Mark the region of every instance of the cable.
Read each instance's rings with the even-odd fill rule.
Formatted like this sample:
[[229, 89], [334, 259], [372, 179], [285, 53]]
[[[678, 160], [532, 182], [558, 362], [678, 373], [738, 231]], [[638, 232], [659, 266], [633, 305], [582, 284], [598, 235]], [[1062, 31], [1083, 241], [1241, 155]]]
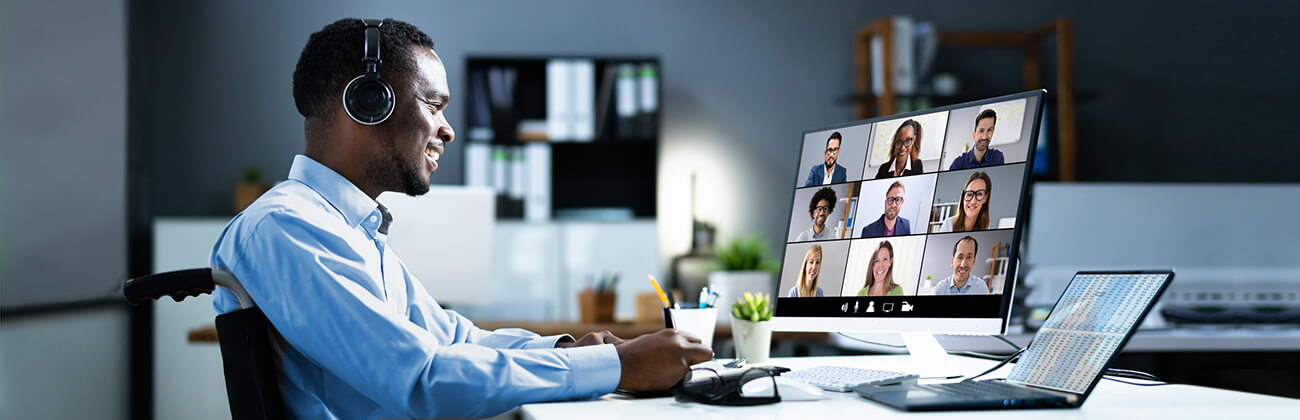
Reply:
[[900, 348], [898, 349], [906, 348], [906, 345], [895, 345], [869, 341], [848, 335], [842, 332], [835, 332], [839, 335], [846, 338], [863, 343], [879, 346], [890, 348]]
[[1169, 385], [1171, 384], [1163, 382], [1157, 383], [1147, 384], [1143, 384], [1131, 382], [1121, 380], [1110, 377], [1102, 377], [1105, 379], [1130, 385], [1139, 386], [1149, 387], [1154, 386], [1160, 386]]
[[1111, 376], [1160, 382], [1167, 382], [1150, 373], [1138, 371], [1114, 368], [1109, 368], [1105, 374]]
[[992, 337], [997, 339], [1009, 345], [1013, 348], [1018, 351], [1022, 349], [1021, 347], [1017, 345], [1013, 342], [999, 335], [993, 335]]
[[993, 367], [981, 373], [967, 378], [962, 381], [964, 382], [971, 381], [979, 377], [983, 376], [996, 370], [1016, 359], [1022, 354], [1024, 353], [1025, 349], [1022, 349], [1006, 357], [1006, 358]]
[[1006, 355], [997, 355], [977, 352], [971, 351], [959, 351], [955, 352], [949, 352], [951, 353], [989, 360], [1001, 361], [1007, 357]]

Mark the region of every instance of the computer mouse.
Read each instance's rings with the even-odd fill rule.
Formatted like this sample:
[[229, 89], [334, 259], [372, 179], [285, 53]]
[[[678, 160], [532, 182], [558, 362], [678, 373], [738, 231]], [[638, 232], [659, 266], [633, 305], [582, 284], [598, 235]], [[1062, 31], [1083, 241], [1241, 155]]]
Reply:
[[823, 397], [823, 390], [800, 380], [779, 376], [774, 377], [763, 377], [752, 380], [742, 385], [740, 394], [745, 397], [769, 397], [773, 395], [772, 388], [774, 384], [777, 388], [779, 395], [783, 401], [805, 401], [818, 400]]

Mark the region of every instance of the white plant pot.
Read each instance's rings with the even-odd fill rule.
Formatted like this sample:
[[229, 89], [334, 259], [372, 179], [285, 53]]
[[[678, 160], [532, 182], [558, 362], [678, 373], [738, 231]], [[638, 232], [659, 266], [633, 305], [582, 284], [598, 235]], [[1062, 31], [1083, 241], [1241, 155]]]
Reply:
[[731, 317], [730, 312], [731, 305], [741, 298], [746, 291], [756, 294], [763, 293], [772, 295], [772, 302], [776, 297], [774, 293], [775, 286], [771, 272], [762, 271], [716, 271], [709, 274], [709, 288], [719, 294], [715, 306], [722, 309], [718, 311], [717, 323], [724, 326]]
[[747, 364], [757, 364], [766, 363], [769, 358], [772, 334], [770, 321], [754, 322], [731, 317], [733, 340], [737, 359], [744, 358]]

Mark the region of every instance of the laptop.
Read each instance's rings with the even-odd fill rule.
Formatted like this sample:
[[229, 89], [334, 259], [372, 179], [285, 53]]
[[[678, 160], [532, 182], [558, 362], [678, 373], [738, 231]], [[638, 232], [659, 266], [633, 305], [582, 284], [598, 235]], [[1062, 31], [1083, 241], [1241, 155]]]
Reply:
[[1076, 273], [1028, 347], [1005, 379], [936, 384], [866, 385], [855, 387], [853, 391], [866, 398], [901, 410], [914, 411], [1041, 408], [1075, 408], [1081, 406], [1173, 278], [1174, 272], [1167, 271], [1086, 271]]

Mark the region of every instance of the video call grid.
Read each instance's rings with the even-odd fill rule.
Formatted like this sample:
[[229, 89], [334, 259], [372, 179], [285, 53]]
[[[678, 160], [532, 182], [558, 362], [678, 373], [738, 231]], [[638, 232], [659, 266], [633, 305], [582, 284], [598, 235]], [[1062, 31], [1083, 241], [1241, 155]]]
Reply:
[[[869, 156], [865, 156], [863, 160], [863, 167], [862, 178], [827, 184], [807, 186], [796, 186], [793, 194], [797, 197], [801, 191], [812, 190], [828, 187], [840, 186], [853, 183], [851, 196], [845, 201], [852, 203], [854, 198], [857, 198], [857, 208], [853, 210], [856, 214], [850, 216], [855, 222], [851, 225], [845, 228], [850, 230], [844, 234], [842, 238], [824, 239], [811, 239], [801, 241], [797, 239], [791, 239], [787, 235], [787, 246], [794, 244], [804, 244], [818, 242], [829, 242], [850, 241], [863, 239], [882, 238], [886, 236], [875, 236], [867, 238], [861, 238], [854, 232], [861, 232], [865, 227], [867, 218], [859, 214], [862, 212], [862, 207], [865, 203], [862, 193], [864, 184], [873, 183], [883, 183], [887, 182], [891, 184], [895, 181], [904, 181], [909, 178], [913, 178], [930, 177], [936, 180], [931, 188], [929, 198], [927, 217], [922, 220], [918, 217], [908, 234], [888, 236], [897, 238], [918, 237], [927, 237], [941, 232], [931, 232], [930, 223], [933, 222], [935, 205], [933, 203], [935, 195], [939, 193], [940, 185], [937, 179], [941, 173], [968, 170], [988, 171], [994, 168], [1007, 166], [1020, 165], [1026, 170], [1028, 169], [1024, 159], [1017, 160], [1000, 164], [984, 166], [973, 168], [949, 169], [943, 165], [945, 160], [943, 151], [949, 146], [946, 144], [949, 140], [947, 130], [948, 125], [945, 125], [945, 131], [936, 134], [930, 133], [926, 137], [937, 137], [943, 139], [944, 144], [939, 147], [940, 153], [938, 168], [917, 174], [889, 177], [877, 179], [875, 178], [867, 179], [867, 173], [870, 166], [867, 162], [869, 158], [870, 150], [863, 151]], [[917, 278], [914, 284], [911, 285], [911, 295], [915, 295], [920, 292], [921, 284], [919, 276], [923, 273], [917, 273]], [[866, 130], [869, 134], [868, 139], [875, 134], [877, 127], [889, 121], [882, 121], [869, 124], [870, 128]], [[917, 265], [917, 271], [924, 270], [926, 257], [924, 250], [929, 244], [922, 246], [922, 255], [921, 260]], [[843, 282], [847, 280], [849, 268], [849, 264], [846, 263], [841, 278], [841, 288], [844, 289]], [[798, 201], [801, 200], [791, 200], [795, 202], [792, 211], [799, 212], [802, 207]], [[1014, 228], [1008, 228], [1000, 229], [995, 228], [982, 230], [985, 231], [1010, 231]], [[805, 136], [805, 142], [818, 142], [816, 138]], [[1023, 129], [1024, 121], [1028, 116], [1022, 116], [1019, 128]], [[857, 127], [861, 129], [861, 125], [841, 128], [841, 130], [846, 130]], [[957, 201], [958, 209], [955, 211], [960, 211], [960, 207], [961, 199]], [[948, 114], [948, 119], [956, 118], [953, 114]], [[834, 227], [828, 226], [824, 226], [825, 229], [837, 229]], [[848, 253], [851, 252], [851, 247], [842, 252]], [[920, 118], [927, 114], [922, 114], [912, 118]], [[1018, 205], [1019, 197], [1017, 198], [1015, 205]], [[786, 283], [783, 278], [782, 285]], [[845, 143], [841, 139], [840, 144]], [[985, 205], [991, 205], [991, 201]], [[846, 211], [837, 208], [838, 211]], [[835, 211], [831, 211], [833, 216]], [[845, 256], [846, 261], [849, 256]], [[941, 111], [947, 113], [950, 111]], [[783, 292], [782, 296], [786, 296]]]

